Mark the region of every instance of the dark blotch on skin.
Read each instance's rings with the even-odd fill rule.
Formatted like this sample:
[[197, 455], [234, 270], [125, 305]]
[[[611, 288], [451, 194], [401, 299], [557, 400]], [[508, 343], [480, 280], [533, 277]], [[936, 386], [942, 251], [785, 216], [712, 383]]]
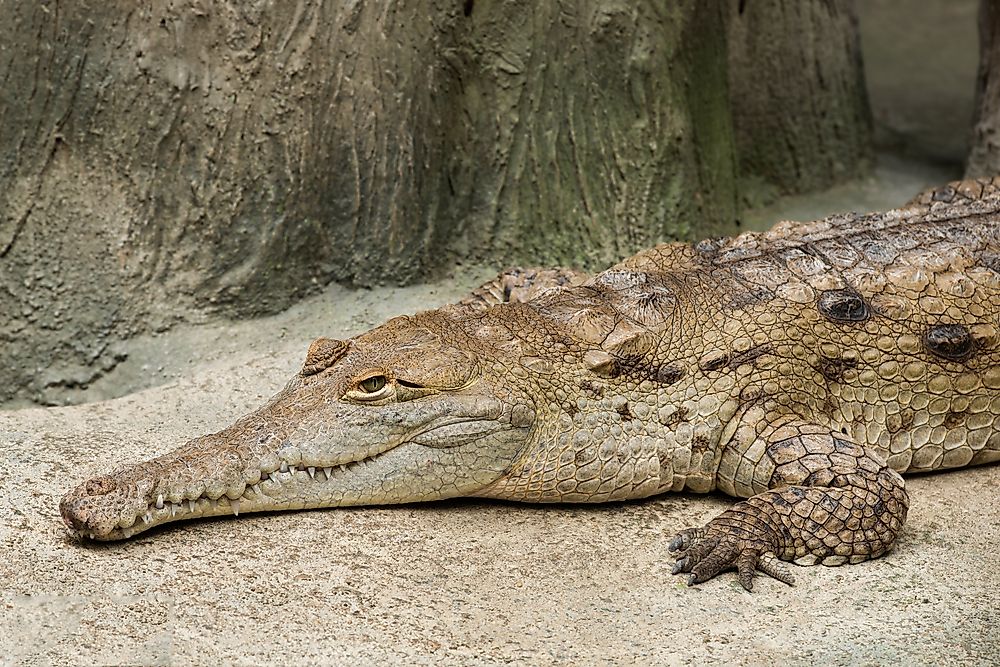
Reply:
[[981, 261], [982, 265], [997, 273], [1000, 273], [1000, 254], [987, 253], [982, 256]]
[[825, 510], [829, 513], [833, 513], [837, 510], [838, 506], [836, 501], [829, 495], [824, 493], [820, 498], [819, 507]]
[[833, 441], [835, 452], [854, 456], [858, 454], [858, 447], [854, 443], [840, 439], [834, 436]]
[[628, 355], [617, 360], [617, 364], [620, 368], [622, 374], [638, 379], [643, 379], [667, 385], [677, 382], [684, 376], [685, 372], [683, 368], [670, 364], [662, 366], [651, 364], [641, 355]]
[[967, 416], [965, 412], [949, 412], [946, 416], [944, 422], [944, 426], [948, 428], [954, 428], [963, 423]]
[[828, 380], [835, 382], [843, 382], [845, 370], [857, 368], [858, 362], [856, 359], [848, 360], [841, 358], [829, 358], [823, 357], [819, 363], [819, 369], [822, 375]]
[[761, 387], [750, 385], [742, 389], [739, 396], [741, 403], [746, 404], [754, 402], [760, 399], [764, 395]]
[[703, 255], [715, 254], [727, 240], [723, 237], [714, 237], [716, 238], [704, 239], [694, 244], [694, 249], [699, 253]]
[[887, 423], [887, 427], [890, 433], [895, 433], [912, 428], [915, 420], [915, 411], [908, 408], [900, 412], [898, 422], [890, 421]]
[[753, 347], [745, 352], [733, 354], [730, 358], [728, 364], [731, 368], [735, 369], [742, 364], [754, 364], [759, 357], [772, 353], [772, 348], [770, 344], [764, 344]]
[[947, 324], [931, 327], [925, 335], [924, 342], [927, 349], [937, 356], [956, 361], [963, 360], [972, 353], [974, 346], [973, 338], [968, 328], [960, 324]]
[[675, 383], [684, 377], [685, 373], [684, 369], [673, 365], [663, 365], [658, 370], [655, 379], [656, 382], [667, 385]]
[[687, 421], [688, 411], [684, 406], [679, 406], [674, 413], [671, 414], [664, 423], [665, 426], [670, 427], [676, 426], [678, 424]]
[[835, 476], [829, 469], [823, 469], [809, 474], [801, 483], [806, 486], [831, 486]]
[[820, 312], [828, 319], [840, 322], [859, 322], [868, 319], [870, 312], [867, 304], [860, 294], [849, 289], [825, 290], [818, 299], [817, 306]]
[[724, 298], [723, 309], [727, 311], [744, 309], [750, 306], [768, 302], [774, 298], [774, 292], [766, 288], [761, 287], [750, 290], [743, 290], [731, 293]]
[[932, 201], [949, 203], [955, 198], [956, 190], [950, 186], [946, 186], [935, 191], [931, 197]]
[[115, 488], [114, 480], [107, 476], [102, 476], [88, 481], [85, 486], [86, 494], [90, 496], [105, 495], [113, 491]]
[[699, 365], [700, 369], [707, 372], [718, 370], [728, 365], [730, 359], [728, 354], [723, 353], [710, 354], [702, 359]]
[[[779, 495], [777, 495], [772, 498], [772, 500], [775, 506], [789, 509], [793, 506], [787, 500]], [[799, 493], [795, 494], [800, 496], [803, 494]], [[793, 493], [795, 491], [793, 488]]]

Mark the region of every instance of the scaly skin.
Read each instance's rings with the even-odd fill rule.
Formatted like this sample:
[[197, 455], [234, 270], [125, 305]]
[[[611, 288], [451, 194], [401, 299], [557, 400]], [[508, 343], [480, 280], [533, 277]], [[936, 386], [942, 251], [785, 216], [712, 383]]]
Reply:
[[780, 224], [767, 233], [653, 248], [591, 278], [560, 270], [514, 271], [483, 287], [461, 304], [391, 321], [350, 341], [316, 340], [301, 372], [269, 404], [219, 433], [194, 440], [170, 453], [87, 481], [62, 499], [61, 515], [75, 533], [97, 540], [123, 539], [156, 525], [185, 518], [267, 510], [395, 503], [468, 496], [539, 502], [599, 502], [645, 497], [669, 491], [722, 492], [744, 499], [702, 528], [684, 530], [668, 544], [677, 557], [674, 569], [696, 584], [734, 566], [748, 590], [756, 569], [791, 583], [781, 560], [832, 565], [877, 557], [891, 548], [905, 521], [909, 501], [900, 475], [1000, 461], [1000, 202], [994, 182], [965, 182], [923, 195], [899, 212]]

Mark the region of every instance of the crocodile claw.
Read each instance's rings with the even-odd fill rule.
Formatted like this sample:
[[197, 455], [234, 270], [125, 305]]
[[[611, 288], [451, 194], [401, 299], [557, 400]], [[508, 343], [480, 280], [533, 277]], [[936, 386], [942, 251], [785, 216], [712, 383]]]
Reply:
[[684, 551], [691, 547], [693, 543], [700, 540], [704, 535], [704, 528], [689, 528], [680, 532], [672, 539], [668, 545], [668, 550], [671, 552]]
[[758, 571], [789, 585], [794, 585], [794, 577], [783, 562], [778, 559], [773, 551], [766, 550], [759, 540], [742, 538], [710, 522], [705, 528], [691, 528], [680, 532], [668, 543], [668, 551], [676, 553], [676, 560], [672, 568], [672, 574], [690, 573], [686, 583], [690, 586], [709, 580], [725, 570], [736, 567], [739, 583], [748, 591], [752, 591], [754, 574]]

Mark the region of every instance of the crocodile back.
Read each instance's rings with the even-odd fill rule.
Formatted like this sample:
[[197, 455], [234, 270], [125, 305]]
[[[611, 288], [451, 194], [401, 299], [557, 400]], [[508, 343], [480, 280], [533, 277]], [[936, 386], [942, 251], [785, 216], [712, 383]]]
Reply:
[[[852, 438], [902, 473], [926, 471], [1000, 461], [1000, 199], [965, 197], [959, 203], [933, 200], [881, 214], [836, 216], [810, 223], [780, 223], [770, 231], [690, 244], [662, 243], [580, 283], [551, 289], [523, 303], [504, 303], [482, 310], [452, 310], [490, 377], [510, 377], [511, 401], [526, 403], [538, 416], [531, 443], [495, 493], [529, 500], [596, 501], [641, 497], [670, 490], [710, 491], [720, 486], [720, 466], [745, 465], [748, 471], [728, 471], [728, 478], [747, 483], [755, 460], [763, 456], [764, 432], [791, 421], [806, 422]], [[592, 468], [616, 473], [589, 476]]]

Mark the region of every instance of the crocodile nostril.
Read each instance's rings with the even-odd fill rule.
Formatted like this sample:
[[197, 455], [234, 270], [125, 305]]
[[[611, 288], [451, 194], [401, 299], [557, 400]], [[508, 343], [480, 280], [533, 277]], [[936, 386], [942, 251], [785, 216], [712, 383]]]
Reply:
[[118, 486], [110, 475], [103, 475], [89, 480], [64, 497], [60, 503], [60, 513], [65, 524], [70, 528], [77, 531], [82, 531], [92, 529], [95, 518], [95, 511], [99, 509], [104, 497], [115, 492]]
[[60, 513], [65, 524], [70, 528], [76, 530], [83, 530], [86, 526], [87, 518], [89, 514], [86, 510], [85, 504], [76, 499], [64, 498], [60, 504]]

